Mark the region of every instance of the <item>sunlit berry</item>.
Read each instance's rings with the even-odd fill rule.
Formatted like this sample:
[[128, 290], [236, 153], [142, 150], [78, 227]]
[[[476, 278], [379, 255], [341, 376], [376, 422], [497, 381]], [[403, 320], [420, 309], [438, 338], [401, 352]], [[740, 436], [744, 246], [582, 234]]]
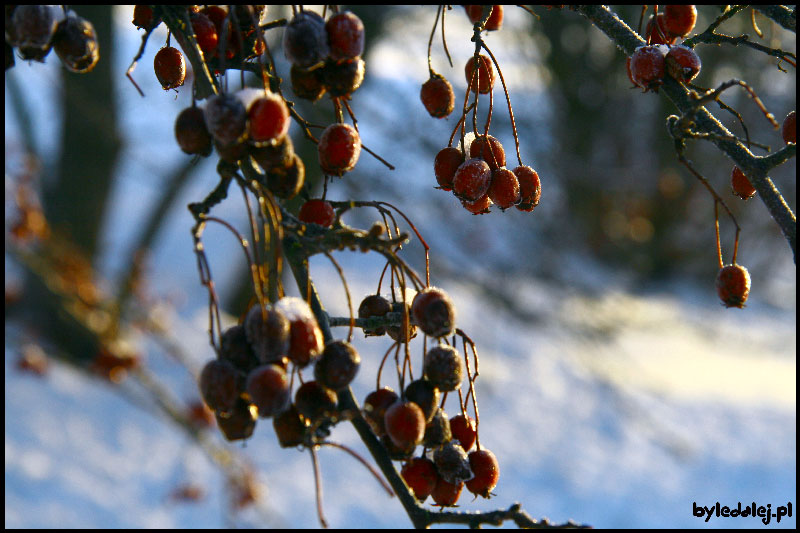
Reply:
[[386, 431], [389, 437], [396, 446], [403, 449], [411, 446], [415, 446], [421, 442], [423, 438], [426, 424], [423, 412], [419, 406], [412, 402], [405, 401], [398, 401], [387, 409], [385, 413], [384, 422]]
[[488, 194], [493, 203], [497, 205], [502, 210], [507, 209], [519, 203], [521, 198], [519, 181], [516, 176], [511, 170], [504, 168], [498, 168], [493, 171]]
[[435, 487], [431, 494], [431, 496], [436, 505], [443, 507], [450, 507], [455, 505], [459, 498], [464, 486], [463, 482], [455, 484], [448, 482], [439, 476]]
[[666, 45], [648, 45], [637, 47], [631, 58], [630, 66], [631, 76], [634, 82], [646, 91], [651, 90], [657, 91], [662, 84], [665, 73], [665, 59], [668, 49]]
[[[488, 94], [491, 90], [494, 84], [495, 76], [490, 58], [479, 54], [480, 66], [476, 75], [475, 68], [476, 61], [474, 56], [470, 57], [465, 66], [465, 74], [466, 80], [473, 92], [477, 88], [478, 92], [482, 94]], [[478, 79], [472, 79], [476, 77]]]
[[541, 185], [538, 174], [535, 170], [528, 166], [517, 166], [513, 171], [519, 182], [520, 192], [520, 201], [516, 206], [518, 210], [530, 212], [539, 204], [541, 194]]
[[665, 67], [668, 74], [678, 81], [688, 83], [696, 77], [701, 68], [701, 62], [699, 57], [695, 51], [683, 45], [671, 46], [665, 58]]
[[744, 200], [747, 200], [751, 198], [756, 194], [756, 190], [743, 172], [738, 166], [734, 166], [731, 175], [731, 186], [734, 194]]
[[398, 401], [398, 395], [391, 388], [385, 387], [369, 393], [364, 401], [363, 412], [365, 418], [374, 432], [378, 436], [382, 436], [386, 434], [385, 421], [385, 414], [387, 409]]
[[313, 223], [325, 227], [331, 227], [335, 221], [336, 215], [335, 211], [332, 205], [327, 201], [319, 199], [309, 199], [301, 207], [298, 214], [299, 220], [308, 223]]
[[91, 22], [70, 12], [59, 25], [52, 41], [54, 49], [64, 65], [70, 72], [85, 73], [92, 71], [99, 59], [99, 48], [95, 30]]
[[439, 151], [434, 161], [434, 171], [437, 182], [442, 189], [446, 191], [452, 190], [454, 177], [458, 168], [465, 160], [463, 153], [456, 148], [448, 147]]
[[471, 213], [475, 215], [485, 214], [489, 213], [492, 202], [489, 196], [486, 192], [482, 197], [475, 201], [469, 202], [462, 200], [462, 206], [466, 209]]
[[425, 377], [436, 387], [443, 392], [453, 391], [459, 388], [463, 379], [463, 373], [461, 356], [457, 350], [451, 346], [445, 345], [438, 345], [428, 350], [425, 356], [423, 369]]
[[450, 419], [451, 436], [459, 442], [464, 450], [468, 452], [473, 446], [476, 440], [476, 428], [475, 421], [468, 415], [460, 414]]
[[182, 53], [177, 49], [173, 47], [163, 47], [156, 55], [154, 61], [154, 71], [159, 82], [164, 90], [174, 89], [183, 85], [185, 80], [186, 72], [185, 60]]
[[425, 457], [416, 457], [405, 463], [400, 472], [403, 479], [412, 491], [418, 501], [423, 502], [433, 491], [436, 485], [438, 475], [434, 463]]
[[273, 363], [288, 355], [290, 336], [290, 323], [283, 313], [268, 304], [263, 307], [257, 303], [251, 307], [246, 316], [244, 322], [245, 331], [248, 341], [251, 345], [254, 352], [262, 363]]
[[329, 48], [329, 55], [333, 60], [338, 61], [353, 59], [362, 55], [364, 50], [365, 37], [364, 24], [358, 16], [349, 11], [343, 11], [329, 18], [325, 25], [325, 29], [327, 33]]
[[440, 397], [439, 390], [428, 380], [423, 378], [412, 381], [406, 388], [404, 392], [405, 399], [418, 405], [422, 410], [425, 417], [426, 425], [430, 422], [438, 407]]
[[250, 372], [247, 379], [246, 390], [252, 403], [257, 407], [259, 416], [263, 418], [270, 417], [286, 409], [290, 403], [291, 399], [290, 383], [286, 371], [280, 366], [273, 364], [268, 364], [259, 367]]
[[474, 477], [466, 482], [466, 486], [469, 491], [476, 495], [488, 498], [490, 493], [496, 486], [499, 478], [499, 467], [498, 462], [494, 454], [488, 450], [484, 448], [471, 452], [468, 457], [470, 467]]
[[275, 308], [283, 314], [289, 322], [290, 336], [290, 341], [287, 355], [290, 360], [301, 368], [317, 360], [322, 352], [324, 343], [322, 332], [312, 311], [305, 301], [296, 297], [284, 297], [276, 303]]
[[248, 129], [250, 140], [256, 143], [276, 143], [287, 134], [290, 122], [289, 110], [284, 101], [280, 96], [269, 91], [266, 95], [252, 102], [248, 110]]
[[435, 118], [442, 118], [446, 117], [453, 111], [455, 103], [455, 95], [451, 84], [442, 76], [438, 75], [434, 75], [427, 80], [422, 86], [420, 93], [420, 97], [423, 104], [430, 115]]
[[352, 345], [345, 341], [334, 341], [327, 344], [320, 358], [316, 361], [314, 369], [314, 376], [316, 380], [329, 389], [336, 391], [346, 388], [354, 379], [359, 369], [361, 361], [360, 355]]
[[320, 165], [324, 171], [330, 174], [339, 174], [353, 170], [359, 158], [361, 150], [361, 142], [359, 134], [352, 126], [342, 123], [336, 123], [327, 127], [320, 138], [318, 148], [319, 159]]
[[239, 395], [239, 373], [231, 363], [225, 360], [214, 359], [208, 362], [201, 371], [198, 382], [201, 395], [207, 406], [216, 412], [227, 413], [232, 409]]
[[488, 192], [491, 179], [491, 170], [488, 164], [484, 160], [476, 158], [472, 158], [467, 160], [458, 167], [455, 174], [453, 184], [453, 190], [456, 196], [460, 199], [469, 202], [473, 202], [479, 199]]
[[666, 5], [664, 8], [665, 21], [664, 22], [667, 31], [674, 36], [678, 36], [682, 37], [687, 35], [691, 32], [695, 25], [697, 17], [697, 11], [695, 5]]
[[745, 303], [748, 298], [751, 286], [750, 276], [748, 270], [744, 267], [737, 264], [724, 266], [719, 272], [716, 281], [716, 286], [718, 294], [725, 306], [729, 308], [732, 307], [743, 308]]
[[479, 158], [483, 160], [488, 164], [490, 169], [494, 170], [505, 166], [506, 161], [505, 152], [499, 140], [490, 135], [485, 136], [481, 135], [476, 137], [470, 145], [469, 154], [471, 158]]
[[427, 287], [416, 294], [412, 302], [411, 311], [414, 322], [427, 335], [438, 338], [451, 335], [455, 328], [455, 308], [449, 296], [441, 289], [434, 287]]
[[674, 44], [677, 39], [677, 37], [672, 36], [668, 31], [665, 24], [665, 16], [663, 13], [659, 13], [657, 17], [651, 16], [646, 26], [645, 35], [645, 40], [650, 44], [665, 44], [669, 45]]

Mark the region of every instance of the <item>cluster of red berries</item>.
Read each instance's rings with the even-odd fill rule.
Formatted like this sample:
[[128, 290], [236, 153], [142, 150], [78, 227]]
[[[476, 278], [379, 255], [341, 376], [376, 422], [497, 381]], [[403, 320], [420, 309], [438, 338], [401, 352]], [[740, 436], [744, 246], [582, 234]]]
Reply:
[[325, 20], [318, 13], [308, 10], [303, 10], [296, 14], [286, 27], [283, 37], [283, 47], [285, 56], [291, 63], [291, 82], [293, 91], [299, 97], [315, 102], [327, 92], [332, 98], [346, 97], [358, 89], [363, 81], [365, 72], [365, 63], [361, 56], [364, 50], [365, 36], [363, 23], [357, 15], [348, 11], [337, 13]]
[[[384, 445], [393, 459], [405, 462], [400, 473], [420, 503], [431, 495], [435, 504], [443, 507], [455, 505], [464, 486], [474, 494], [488, 497], [498, 482], [499, 468], [495, 455], [485, 449], [471, 450], [477, 439], [477, 428], [474, 420], [463, 411], [451, 420], [444, 411], [440, 396], [460, 389], [464, 378], [461, 356], [453, 346], [441, 342], [424, 353], [423, 376], [404, 387], [400, 396], [389, 387], [378, 388], [366, 397], [363, 408], [363, 416]], [[369, 295], [359, 304], [359, 318], [385, 317], [392, 312], [402, 316], [401, 326], [383, 326], [363, 329], [366, 336], [378, 336], [387, 334], [398, 343], [407, 342], [416, 335], [417, 328], [430, 337], [442, 340], [455, 332], [455, 308], [447, 294], [439, 288], [428, 287], [415, 295], [409, 307], [405, 308], [403, 302], [392, 302], [380, 295]], [[415, 457], [416, 448], [421, 444], [424, 448], [422, 454]]]
[[6, 37], [5, 50], [6, 70], [14, 65], [14, 47], [18, 51], [22, 59], [44, 62], [51, 49], [55, 50], [63, 65], [71, 72], [84, 73], [91, 71], [99, 59], [99, 51], [96, 33], [91, 22], [59, 6], [41, 5], [7, 5], [5, 11], [5, 33]]
[[652, 90], [657, 92], [663, 82], [664, 76], [668, 75], [680, 82], [688, 83], [696, 77], [701, 67], [701, 61], [695, 51], [683, 45], [675, 45], [676, 40], [689, 34], [695, 26], [697, 15], [695, 5], [668, 5], [663, 12], [650, 19], [645, 32], [647, 44], [636, 49], [626, 63], [628, 76], [632, 83], [646, 92]]
[[[337, 391], [347, 387], [354, 378], [360, 366], [360, 356], [352, 345], [344, 341], [332, 341], [323, 347], [323, 335], [313, 314], [305, 301], [292, 297], [285, 297], [273, 305], [253, 305], [242, 323], [227, 329], [221, 336], [217, 358], [208, 362], [199, 376], [199, 388], [204, 401], [215, 413], [218, 425], [228, 440], [247, 439], [253, 434], [257, 418], [271, 418], [281, 447], [294, 447], [310, 441], [318, 428], [337, 418]], [[314, 380], [301, 383], [292, 397], [291, 366], [300, 370], [314, 363]]]

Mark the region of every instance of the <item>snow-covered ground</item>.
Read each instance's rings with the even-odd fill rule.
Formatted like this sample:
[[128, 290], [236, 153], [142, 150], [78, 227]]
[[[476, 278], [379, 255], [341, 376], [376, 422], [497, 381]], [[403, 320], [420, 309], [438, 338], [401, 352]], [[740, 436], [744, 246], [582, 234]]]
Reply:
[[[631, 291], [622, 277], [575, 253], [563, 252], [563, 280], [555, 282], [509, 272], [517, 212], [470, 217], [450, 195], [432, 189], [427, 162], [399, 156], [409, 141], [397, 138], [397, 147], [379, 145], [388, 111], [381, 104], [391, 89], [397, 109], [416, 100], [420, 79], [408, 80], [380, 67], [395, 59], [409, 61], [411, 72], [426, 73], [416, 50], [387, 46], [375, 52], [372, 88], [353, 98], [360, 129], [372, 148], [399, 167], [393, 174], [364, 155], [354, 175], [360, 197], [391, 200], [405, 210], [432, 247], [432, 281], [449, 292], [458, 309], [458, 325], [477, 343], [480, 355], [479, 399], [482, 443], [496, 454], [502, 470], [495, 497], [487, 501], [461, 495], [460, 510], [498, 510], [518, 501], [532, 516], [562, 522], [569, 519], [599, 527], [763, 527], [753, 518], [693, 517], [693, 506], [770, 504], [773, 511], [791, 501], [794, 515], [770, 526], [796, 528], [796, 273], [785, 249], [778, 250], [790, 273], [771, 288], [784, 294], [782, 307], [754, 291], [745, 310], [724, 310], [709, 287], [672, 284]], [[231, 516], [224, 475], [203, 450], [179, 430], [110, 385], [57, 363], [43, 379], [15, 371], [15, 360], [24, 337], [19, 326], [5, 324], [5, 527], [47, 528], [134, 527], [195, 528], [236, 526], [318, 528], [310, 455], [278, 447], [270, 423], [260, 422], [246, 446], [226, 443], [214, 432], [212, 441], [247, 459], [258, 474], [259, 504]], [[132, 141], [121, 166], [114, 211], [108, 215], [104, 269], [113, 276], [136, 234], [128, 230], [146, 215], [147, 198], [157, 196], [160, 177], [184, 159], [172, 142], [170, 123], [187, 101], [187, 90], [175, 100], [152, 86], [146, 57], [135, 76], [148, 95], [145, 105], [126, 80], [120, 88], [122, 117]], [[192, 222], [182, 205], [202, 197], [215, 183], [212, 166], [189, 187], [154, 250], [152, 265], [153, 292], [180, 302], [170, 323], [195, 370], [212, 356], [206, 334], [205, 294], [198, 281], [188, 228]], [[332, 527], [382, 528], [411, 526], [399, 502], [386, 496], [365, 468], [339, 450], [320, 449], [326, 519]], [[192, 376], [151, 342], [145, 342], [149, 367], [169, 384], [172, 395], [187, 403], [198, 395]], [[356, 303], [375, 288], [383, 263], [376, 255], [337, 253]], [[372, 390], [378, 365], [390, 342], [385, 338], [365, 338], [357, 331], [354, 340], [363, 364], [353, 388], [359, 401]], [[333, 315], [347, 315], [341, 282], [331, 264], [315, 257], [310, 269], [323, 301]], [[224, 259], [240, 253], [228, 235], [208, 230], [208, 251], [221, 293], [232, 284]], [[331, 438], [369, 456], [351, 425], [337, 425]], [[176, 501], [170, 494], [187, 483], [204, 489], [203, 497], [195, 502]], [[226, 200], [215, 214], [242, 223], [240, 198]], [[17, 64], [24, 75], [57, 78], [52, 59], [45, 66]], [[115, 60], [123, 73], [138, 44], [138, 38], [125, 41]], [[490, 253], [474, 254], [475, 238], [491, 236]], [[421, 249], [412, 242], [407, 259], [420, 266]], [[156, 146], [166, 155], [157, 164], [147, 157]], [[333, 199], [347, 196], [338, 182], [329, 190]], [[120, 10], [119, 24], [127, 30], [131, 13]], [[14, 136], [13, 121], [6, 117], [6, 138]], [[448, 31], [458, 31], [457, 17], [450, 17]], [[33, 118], [49, 112], [37, 103]], [[411, 344], [414, 355], [422, 350], [419, 339]], [[509, 67], [507, 82], [514, 83], [514, 69]], [[439, 127], [440, 138], [454, 124]], [[41, 138], [46, 152], [53, 139]], [[549, 216], [544, 204], [536, 215]], [[449, 276], [437, 276], [436, 264]]]

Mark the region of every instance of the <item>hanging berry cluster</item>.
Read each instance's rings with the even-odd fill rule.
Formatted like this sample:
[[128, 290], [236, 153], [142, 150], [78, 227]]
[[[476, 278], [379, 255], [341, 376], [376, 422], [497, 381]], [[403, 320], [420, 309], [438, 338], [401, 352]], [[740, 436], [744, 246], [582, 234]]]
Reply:
[[15, 62], [14, 48], [22, 59], [43, 62], [53, 48], [65, 68], [74, 73], [87, 73], [93, 69], [99, 60], [99, 49], [96, 34], [92, 23], [62, 6], [40, 5], [7, 5], [5, 9], [5, 70], [11, 68]]
[[[493, 204], [503, 211], [513, 206], [522, 211], [532, 211], [540, 201], [541, 185], [538, 174], [532, 167], [522, 164], [513, 112], [499, 65], [481, 37], [481, 32], [500, 30], [503, 20], [503, 5], [486, 6], [466, 5], [465, 10], [474, 27], [475, 54], [465, 64], [465, 79], [468, 87], [461, 116], [447, 146], [436, 155], [434, 162], [434, 173], [439, 189], [452, 192], [472, 214], [487, 214]], [[444, 76], [435, 72], [432, 67], [430, 49], [440, 15], [443, 23], [447, 6], [439, 6], [428, 49], [429, 79], [423, 84], [420, 95], [423, 105], [432, 117], [441, 118], [448, 117], [455, 107], [455, 95], [451, 85]], [[497, 67], [508, 105], [519, 165], [514, 170], [506, 168], [506, 153], [500, 141], [489, 133], [493, 108], [493, 92], [496, 78], [493, 64]], [[477, 125], [477, 113], [480, 95], [489, 95], [488, 114], [483, 132], [479, 133]], [[471, 139], [464, 134], [469, 111], [472, 112], [473, 131]], [[453, 141], [460, 127], [460, 147], [453, 147]], [[470, 95], [474, 95], [473, 101], [468, 105]]]

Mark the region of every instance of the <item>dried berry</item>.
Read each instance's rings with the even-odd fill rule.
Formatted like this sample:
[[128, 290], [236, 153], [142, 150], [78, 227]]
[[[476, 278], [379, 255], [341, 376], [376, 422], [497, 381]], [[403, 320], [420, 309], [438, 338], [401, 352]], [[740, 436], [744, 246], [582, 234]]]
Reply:
[[272, 193], [279, 197], [287, 200], [292, 198], [297, 195], [302, 188], [305, 180], [305, 167], [301, 158], [296, 153], [287, 166], [273, 166], [266, 171], [267, 187]]
[[271, 417], [287, 408], [291, 400], [291, 395], [289, 379], [284, 369], [280, 366], [273, 364], [268, 364], [259, 367], [250, 372], [247, 379], [246, 390], [252, 402], [258, 409], [258, 415], [263, 418]]
[[491, 179], [491, 170], [488, 164], [481, 159], [473, 158], [465, 161], [456, 171], [453, 182], [453, 190], [455, 195], [460, 199], [467, 202], [474, 202], [487, 194]]
[[791, 143], [796, 144], [796, 115], [795, 111], [791, 111], [786, 117], [783, 123], [782, 128], [782, 138], [787, 145]]
[[381, 444], [383, 445], [391, 459], [399, 461], [406, 460], [412, 457], [416, 448], [416, 445], [412, 443], [404, 447], [400, 447], [392, 441], [388, 434], [384, 434], [380, 439]]
[[369, 393], [364, 402], [363, 413], [365, 418], [377, 436], [382, 436], [386, 434], [385, 423], [385, 416], [386, 410], [398, 400], [398, 396], [391, 388], [385, 387]]
[[665, 58], [665, 67], [668, 74], [678, 81], [688, 83], [696, 77], [701, 68], [701, 62], [699, 57], [695, 51], [683, 45], [671, 46]]
[[201, 395], [205, 403], [214, 411], [220, 413], [227, 413], [232, 410], [239, 395], [239, 372], [231, 363], [225, 360], [214, 359], [208, 362], [202, 369], [198, 382]]
[[256, 304], [251, 307], [244, 321], [244, 327], [247, 338], [259, 360], [264, 364], [276, 362], [288, 354], [290, 335], [290, 323], [284, 314], [270, 305], [263, 306]]
[[152, 6], [146, 5], [135, 5], [134, 7], [132, 23], [139, 29], [144, 29], [148, 30], [154, 26], [160, 23], [160, 19], [156, 20], [154, 17]]
[[250, 140], [255, 143], [275, 144], [287, 135], [290, 122], [289, 110], [284, 101], [279, 95], [269, 92], [265, 95], [253, 101], [248, 109], [248, 129]]
[[265, 173], [276, 167], [287, 167], [292, 164], [295, 153], [290, 136], [286, 135], [273, 144], [263, 144], [259, 146], [249, 145], [248, 152]]
[[[493, 31], [501, 29], [504, 15], [502, 5], [493, 5], [485, 25], [485, 29], [489, 31]], [[480, 22], [482, 19], [484, 5], [464, 5], [465, 10], [470, 20], [474, 24]]]
[[283, 47], [286, 58], [292, 63], [304, 68], [312, 67], [325, 59], [329, 54], [328, 39], [324, 21], [321, 16], [312, 11], [304, 10], [294, 16], [285, 29], [283, 39]]
[[325, 85], [323, 83], [321, 74], [323, 69], [306, 69], [293, 64], [290, 71], [291, 86], [294, 93], [299, 97], [314, 102], [320, 99], [326, 91]]
[[359, 57], [358, 58], [347, 60], [337, 62], [333, 60], [327, 60], [324, 66], [321, 70], [321, 78], [323, 84], [332, 97], [340, 97], [350, 95], [360, 87], [364, 79], [365, 73], [365, 61]]
[[450, 147], [440, 150], [434, 161], [434, 171], [436, 179], [439, 185], [443, 190], [448, 191], [452, 190], [453, 186], [454, 177], [457, 170], [464, 162], [465, 158], [462, 152], [456, 148]]
[[492, 172], [492, 178], [488, 193], [490, 199], [502, 210], [507, 209], [519, 203], [521, 198], [519, 182], [516, 176], [512, 171], [505, 168], [498, 168]]
[[450, 425], [452, 437], [459, 442], [465, 451], [469, 451], [475, 443], [476, 439], [476, 429], [475, 422], [469, 415], [460, 414], [450, 419]]
[[467, 83], [470, 85], [471, 90], [475, 91], [476, 87], [479, 93], [484, 94], [488, 94], [491, 90], [494, 83], [495, 77], [491, 61], [487, 56], [481, 54], [479, 57], [480, 61], [480, 66], [477, 73], [477, 79], [473, 81], [473, 77], [475, 77], [475, 67], [476, 61], [474, 56], [470, 57], [465, 67], [465, 75]]
[[466, 486], [469, 491], [488, 499], [490, 492], [496, 487], [499, 476], [499, 467], [498, 462], [494, 454], [487, 449], [475, 450], [469, 454], [469, 464], [474, 476], [471, 480], [466, 481]]
[[245, 135], [247, 123], [247, 114], [246, 109], [240, 99], [227, 93], [223, 93], [209, 98], [205, 107], [205, 119], [208, 130], [217, 141], [226, 146], [234, 144]]
[[441, 408], [437, 408], [430, 422], [427, 424], [423, 440], [423, 445], [428, 448], [436, 448], [452, 440], [452, 433], [450, 427], [449, 419], [446, 413]]
[[424, 415], [420, 407], [413, 402], [403, 401], [398, 401], [386, 410], [384, 421], [387, 434], [393, 443], [399, 448], [404, 450], [411, 446], [415, 446], [421, 442], [423, 438], [426, 424]]
[[364, 50], [365, 36], [364, 24], [358, 16], [348, 10], [337, 14], [329, 18], [325, 25], [325, 29], [327, 33], [329, 48], [329, 55], [332, 60], [339, 61], [353, 59], [362, 55]]
[[731, 186], [734, 194], [744, 200], [747, 200], [755, 196], [756, 190], [743, 172], [738, 166], [734, 166], [731, 175]]
[[521, 199], [517, 205], [517, 209], [530, 212], [537, 206], [540, 200], [541, 192], [541, 186], [538, 173], [529, 166], [518, 166], [513, 171], [519, 182]]
[[392, 304], [392, 312], [400, 314], [402, 321], [402, 326], [393, 326], [387, 327], [387, 334], [394, 340], [401, 343], [404, 343], [413, 338], [416, 337], [416, 327], [410, 320], [411, 311], [410, 310], [410, 303], [405, 304], [401, 301], [397, 301]]
[[413, 493], [419, 502], [423, 502], [433, 491], [436, 485], [438, 476], [433, 462], [424, 457], [416, 457], [405, 463], [400, 472], [402, 477]]
[[180, 113], [176, 119], [175, 126], [175, 136], [179, 146], [184, 153], [191, 155], [198, 155], [207, 156], [211, 154], [213, 147], [212, 138], [206, 126], [204, 113], [202, 109], [198, 107], [193, 106], [185, 109]]
[[439, 474], [444, 480], [455, 484], [462, 483], [472, 478], [473, 474], [470, 468], [467, 454], [463, 448], [457, 443], [451, 441], [443, 445], [433, 452], [433, 460]]
[[300, 386], [295, 395], [295, 400], [294, 404], [301, 415], [302, 415], [313, 425], [327, 418], [334, 416], [337, 412], [337, 396], [335, 392], [325, 387], [316, 381], [307, 381]]
[[444, 345], [440, 345], [432, 348], [426, 353], [424, 360], [424, 373], [426, 378], [435, 386], [440, 390], [444, 392], [453, 391], [460, 387], [463, 377], [463, 373], [461, 359], [460, 355], [456, 349], [450, 346]]
[[455, 329], [455, 309], [451, 299], [443, 290], [435, 287], [427, 287], [416, 294], [412, 303], [411, 310], [414, 323], [427, 335], [438, 338], [451, 335]]
[[292, 403], [287, 408], [273, 417], [273, 426], [279, 442], [280, 446], [285, 448], [298, 446], [304, 443], [305, 439], [306, 429], [305, 423], [297, 409]]
[[423, 378], [412, 381], [406, 388], [404, 392], [405, 399], [414, 403], [421, 408], [424, 415], [426, 424], [431, 421], [438, 407], [440, 397], [438, 389], [431, 384], [428, 380]]
[[70, 72], [83, 73], [91, 72], [99, 60], [99, 48], [95, 30], [91, 22], [70, 12], [59, 25], [52, 41], [54, 49], [64, 65]]
[[216, 413], [216, 422], [226, 439], [230, 441], [247, 439], [252, 436], [256, 423], [256, 418], [250, 405], [240, 397], [231, 412], [226, 415]]
[[664, 9], [665, 21], [664, 23], [667, 30], [671, 35], [683, 37], [687, 35], [691, 32], [695, 25], [697, 17], [697, 11], [695, 5], [666, 5]]
[[320, 138], [318, 149], [320, 165], [325, 172], [331, 174], [339, 174], [352, 170], [357, 163], [361, 150], [361, 142], [357, 131], [350, 124], [336, 123], [327, 127]]
[[662, 84], [665, 73], [665, 58], [668, 51], [668, 47], [664, 45], [649, 45], [637, 47], [631, 58], [630, 66], [631, 76], [634, 82], [646, 92], [650, 90], [657, 91]]
[[422, 86], [420, 96], [422, 103], [430, 115], [435, 118], [442, 118], [446, 117], [453, 111], [455, 103], [455, 95], [451, 84], [442, 75], [432, 75]]
[[724, 305], [728, 308], [732, 307], [743, 308], [746, 301], [749, 295], [751, 284], [750, 276], [748, 270], [740, 265], [735, 264], [724, 266], [719, 272], [716, 281], [717, 292]]
[[313, 223], [328, 228], [332, 226], [336, 218], [336, 214], [334, 209], [330, 202], [320, 199], [309, 199], [301, 207], [298, 214], [298, 219], [306, 223]]
[[[373, 295], [369, 295], [362, 300], [358, 310], [358, 318], [380, 317], [384, 316], [392, 310], [391, 304], [387, 299], [382, 296], [377, 294]], [[370, 329], [365, 327], [363, 329], [365, 336], [380, 336], [386, 334], [387, 328], [381, 327]]]
[[359, 369], [361, 360], [360, 356], [352, 344], [345, 341], [333, 341], [326, 345], [321, 357], [315, 364], [314, 373], [315, 379], [326, 387], [335, 391], [343, 390], [352, 382]]
[[185, 80], [186, 72], [185, 61], [183, 55], [178, 49], [168, 46], [159, 50], [156, 55], [154, 61], [154, 71], [159, 82], [164, 90], [174, 89], [183, 85]]

